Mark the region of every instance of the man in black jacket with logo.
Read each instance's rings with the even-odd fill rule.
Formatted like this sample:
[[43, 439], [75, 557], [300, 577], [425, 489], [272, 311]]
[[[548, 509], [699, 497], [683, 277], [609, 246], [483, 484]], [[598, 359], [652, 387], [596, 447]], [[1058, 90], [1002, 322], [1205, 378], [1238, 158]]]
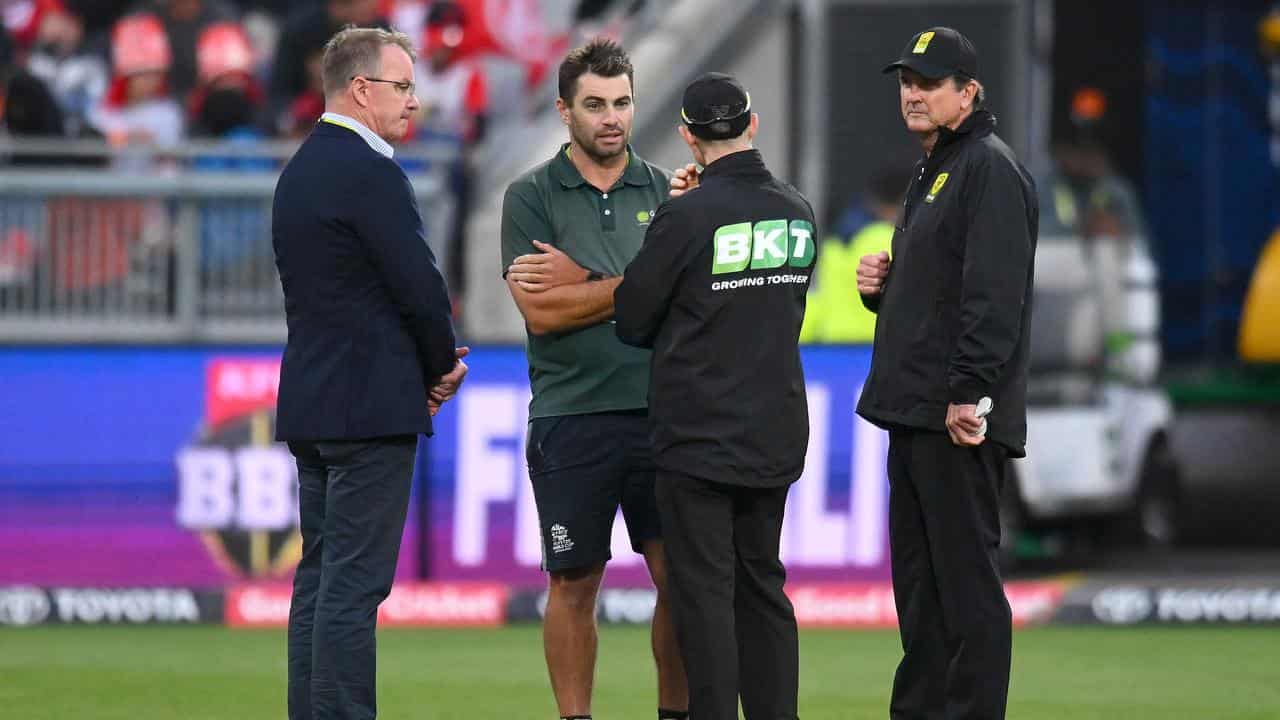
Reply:
[[920, 138], [926, 155], [917, 166], [892, 243], [892, 263], [887, 253], [862, 257], [856, 275], [863, 303], [878, 314], [871, 369], [858, 406], [858, 414], [889, 431], [890, 532], [893, 581], [904, 655], [896, 672], [891, 701], [891, 718], [1004, 718], [1010, 665], [1011, 616], [999, 573], [996, 552], [1000, 536], [998, 499], [1005, 481], [1007, 458], [1025, 455], [1028, 330], [1038, 210], [1033, 180], [995, 133], [995, 117], [983, 109], [976, 52], [967, 38], [950, 28], [933, 28], [913, 36], [899, 59], [884, 70], [898, 73], [902, 112], [908, 129]]
[[817, 248], [812, 207], [795, 189], [773, 177], [751, 144], [759, 123], [746, 92], [732, 77], [711, 72], [685, 89], [680, 131], [704, 173], [686, 178], [698, 187], [660, 205], [640, 250], [615, 293], [617, 335], [626, 343], [653, 348], [649, 402], [653, 451], [658, 470], [656, 491], [664, 534], [677, 632], [689, 682], [690, 717], [700, 720], [736, 720], [739, 696], [747, 720], [789, 720], [797, 717], [798, 650], [794, 611], [783, 590], [785, 571], [778, 554], [787, 489], [802, 473], [808, 437], [808, 416], [798, 339]]

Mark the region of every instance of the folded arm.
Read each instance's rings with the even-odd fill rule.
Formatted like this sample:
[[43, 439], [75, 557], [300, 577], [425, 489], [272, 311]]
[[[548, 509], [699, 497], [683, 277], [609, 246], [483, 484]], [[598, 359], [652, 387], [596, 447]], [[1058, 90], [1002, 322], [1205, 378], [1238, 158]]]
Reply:
[[562, 285], [543, 291], [535, 292], [527, 290], [509, 275], [507, 279], [507, 286], [532, 335], [568, 332], [609, 320], [614, 314], [614, 291], [621, 282], [621, 278], [607, 278], [597, 281]]

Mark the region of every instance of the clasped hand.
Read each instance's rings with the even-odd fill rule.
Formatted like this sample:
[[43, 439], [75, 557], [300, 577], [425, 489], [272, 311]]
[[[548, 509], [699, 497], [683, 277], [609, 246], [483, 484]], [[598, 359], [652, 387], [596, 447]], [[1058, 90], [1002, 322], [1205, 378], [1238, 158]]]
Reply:
[[442, 405], [456, 394], [468, 371], [468, 367], [462, 359], [469, 354], [469, 346], [457, 347], [455, 351], [456, 360], [454, 368], [448, 373], [443, 376], [430, 388], [428, 406], [431, 417], [436, 415]]
[[957, 404], [953, 403], [948, 405], [945, 423], [949, 435], [953, 443], [958, 446], [977, 447], [985, 441], [985, 436], [980, 434], [983, 420], [976, 415], [977, 404]]

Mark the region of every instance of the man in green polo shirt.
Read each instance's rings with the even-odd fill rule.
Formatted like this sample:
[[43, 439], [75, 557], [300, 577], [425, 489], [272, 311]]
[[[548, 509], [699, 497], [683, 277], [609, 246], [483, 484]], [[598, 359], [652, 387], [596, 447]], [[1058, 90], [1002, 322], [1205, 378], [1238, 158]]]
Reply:
[[635, 156], [628, 143], [633, 119], [632, 66], [625, 52], [611, 41], [597, 40], [570, 53], [560, 65], [558, 109], [571, 138], [553, 158], [527, 172], [508, 187], [504, 200], [501, 236], [505, 281], [528, 326], [527, 352], [532, 396], [526, 453], [540, 525], [544, 569], [550, 574], [543, 645], [561, 718], [589, 718], [597, 643], [595, 604], [610, 549], [613, 521], [621, 505], [633, 549], [644, 557], [658, 594], [652, 629], [658, 680], [658, 718], [687, 719], [688, 692], [667, 600], [666, 571], [654, 490], [655, 472], [648, 433], [647, 404], [650, 352], [621, 344], [612, 325], [613, 295], [625, 268], [640, 249], [651, 216], [668, 192], [669, 174]]

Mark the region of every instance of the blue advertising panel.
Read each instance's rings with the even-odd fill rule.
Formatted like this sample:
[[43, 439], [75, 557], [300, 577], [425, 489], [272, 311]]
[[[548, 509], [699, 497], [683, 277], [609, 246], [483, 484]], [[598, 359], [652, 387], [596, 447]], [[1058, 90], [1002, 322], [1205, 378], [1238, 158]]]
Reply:
[[[137, 348], [11, 348], [0, 351], [0, 584], [217, 586], [230, 582], [289, 577], [298, 555], [296, 469], [286, 447], [271, 440], [279, 361], [279, 349]], [[478, 347], [467, 360], [472, 369], [461, 393], [436, 416], [436, 436], [421, 445], [413, 503], [402, 546], [398, 578], [428, 576], [442, 580], [495, 580], [518, 586], [542, 585], [536, 515], [523, 456], [529, 383], [522, 349]], [[805, 474], [791, 492], [782, 550], [793, 580], [882, 579], [888, 576], [884, 433], [855, 418], [853, 408], [870, 359], [866, 348], [817, 348], [804, 351], [812, 432]], [[608, 583], [621, 586], [647, 584], [641, 559], [631, 552], [619, 517]]]
[[[66, 349], [8, 349], [0, 353], [0, 583], [45, 585], [179, 585], [211, 588], [231, 581], [288, 579], [300, 554], [296, 500], [296, 467], [286, 447], [273, 441], [273, 419], [279, 372], [279, 350], [178, 349], [174, 348]], [[410, 514], [398, 575], [412, 577], [418, 572], [417, 516]]]

